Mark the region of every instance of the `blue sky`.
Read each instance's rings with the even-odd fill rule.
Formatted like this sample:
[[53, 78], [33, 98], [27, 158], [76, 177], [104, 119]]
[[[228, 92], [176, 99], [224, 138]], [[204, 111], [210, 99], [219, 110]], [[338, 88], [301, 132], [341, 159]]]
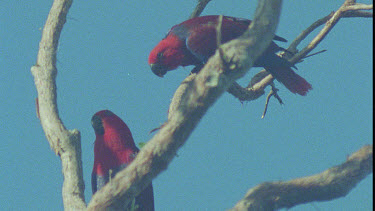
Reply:
[[[372, 53], [373, 36], [372, 19], [354, 18], [341, 20], [315, 51], [327, 49], [325, 53], [307, 59], [298, 65], [298, 73], [313, 85], [313, 90], [305, 97], [291, 94], [280, 84], [276, 82], [285, 105], [280, 106], [276, 100], [272, 100], [265, 119], [260, 119], [264, 108], [265, 96], [255, 101], [242, 104], [229, 94], [224, 94], [207, 113], [166, 171], [159, 175], [153, 182], [156, 210], [223, 210], [231, 207], [242, 198], [248, 189], [264, 181], [286, 180], [318, 173], [330, 167], [344, 162], [347, 156], [372, 141], [372, 110], [373, 106]], [[101, 1], [74, 1], [59, 43], [57, 69], [58, 102], [60, 115], [67, 128], [81, 130], [83, 168], [86, 187], [85, 197], [88, 203], [91, 198], [90, 176], [93, 162], [93, 144], [95, 137], [90, 121], [92, 114], [103, 109], [110, 109], [124, 120], [131, 130], [136, 143], [145, 142], [153, 136], [147, 132], [165, 122], [170, 100], [179, 84], [189, 73], [192, 67], [185, 67], [169, 73], [163, 78], [156, 77], [151, 71], [147, 63], [148, 53], [165, 35], [170, 27], [185, 20], [194, 8], [196, 1], [121, 1], [115, 0], [108, 4]], [[35, 113], [35, 99], [37, 95], [30, 69], [35, 62], [42, 29], [53, 1], [0, 1], [0, 62], [2, 69], [0, 73], [1, 123], [1, 134], [4, 139], [0, 149], [1, 170], [0, 175], [0, 203], [3, 210], [62, 210], [61, 188], [62, 184], [61, 164], [59, 158], [51, 151]], [[303, 30], [316, 20], [337, 9], [344, 1], [284, 1], [282, 14], [277, 34], [291, 41]], [[298, 206], [290, 210], [372, 210], [372, 174], [345, 197], [334, 201]], [[219, 14], [252, 19], [257, 1], [234, 0], [230, 2], [222, 0], [212, 0], [202, 15]], [[254, 68], [240, 82], [244, 86], [259, 69]], [[280, 43], [284, 48], [288, 44]]]

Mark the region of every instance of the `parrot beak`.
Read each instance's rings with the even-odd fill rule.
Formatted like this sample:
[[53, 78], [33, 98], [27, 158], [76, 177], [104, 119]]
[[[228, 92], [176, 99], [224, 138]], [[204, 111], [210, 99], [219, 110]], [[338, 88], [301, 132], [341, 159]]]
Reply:
[[155, 63], [154, 64], [150, 64], [151, 69], [154, 74], [160, 77], [163, 77], [166, 73], [167, 72], [166, 68], [162, 65]]

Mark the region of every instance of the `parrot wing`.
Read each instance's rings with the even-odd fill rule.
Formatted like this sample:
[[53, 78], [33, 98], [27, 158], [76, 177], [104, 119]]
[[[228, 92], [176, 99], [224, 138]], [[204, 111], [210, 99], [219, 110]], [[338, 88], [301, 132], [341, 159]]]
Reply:
[[186, 45], [188, 50], [197, 58], [203, 63], [205, 63], [211, 55], [213, 55], [216, 49], [216, 32], [215, 25], [207, 24], [206, 24], [199, 27], [197, 27], [193, 30], [192, 30], [190, 34], [186, 40]]
[[[189, 21], [189, 20], [175, 27], [181, 31], [187, 31], [185, 30], [181, 30], [182, 27], [188, 28], [189, 33], [186, 39], [186, 43], [187, 49], [203, 63], [204, 63], [214, 54], [217, 47], [216, 37], [217, 37], [216, 29], [219, 16], [207, 16], [196, 19], [191, 19], [195, 22]], [[246, 19], [223, 16], [223, 19], [221, 29], [221, 43], [225, 43], [242, 35], [246, 30], [251, 22], [251, 21]], [[272, 42], [268, 50], [267, 49], [268, 53], [274, 53], [283, 49]], [[287, 40], [279, 36], [275, 36], [274, 40], [285, 42], [287, 42]]]

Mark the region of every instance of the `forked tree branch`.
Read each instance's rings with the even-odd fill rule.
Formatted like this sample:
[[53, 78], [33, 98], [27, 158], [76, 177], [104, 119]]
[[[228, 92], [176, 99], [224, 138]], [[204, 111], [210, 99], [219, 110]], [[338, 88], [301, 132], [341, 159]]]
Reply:
[[[365, 10], [372, 10], [374, 5], [359, 4], [352, 0], [346, 0], [342, 6], [335, 12], [333, 12], [315, 22], [301, 33], [290, 45], [286, 51], [293, 53], [294, 55], [283, 54], [283, 56], [290, 60], [293, 64], [297, 63], [306, 56], [310, 52], [316, 48], [317, 46], [324, 38], [341, 18], [361, 17], [368, 18], [373, 17], [373, 13], [362, 11]], [[273, 76], [264, 70], [262, 70], [254, 76], [246, 87], [243, 87], [236, 82], [235, 81], [227, 91], [242, 102], [255, 100], [265, 94], [265, 88], [268, 86], [273, 84], [274, 78]], [[181, 94], [183, 93], [186, 81], [192, 80], [191, 75], [183, 81], [181, 85], [176, 91], [171, 103], [169, 110], [169, 114], [177, 108], [179, 103]], [[323, 24], [327, 24], [320, 32], [302, 51], [298, 53], [297, 46], [311, 33]], [[191, 18], [197, 16], [201, 13], [196, 13], [197, 8], [192, 14]], [[205, 1], [199, 1], [197, 7], [198, 8], [202, 8], [201, 3]], [[271, 90], [273, 96], [278, 96], [277, 93]], [[267, 98], [265, 112], [267, 109], [269, 98]], [[265, 113], [264, 111], [262, 118], [263, 118]]]
[[210, 59], [205, 66], [189, 84], [182, 96], [181, 102], [168, 121], [152, 139], [144, 146], [135, 159], [127, 168], [117, 174], [114, 179], [94, 195], [88, 207], [88, 210], [105, 209], [111, 208], [118, 209], [126, 205], [140, 192], [160, 173], [168, 167], [168, 165], [176, 155], [177, 151], [185, 142], [208, 109], [235, 80], [243, 76], [253, 64], [255, 59], [263, 52], [270, 43], [277, 26], [281, 7], [281, 0], [260, 0], [257, 8], [255, 17], [253, 22], [250, 26], [250, 30], [240, 38], [227, 43], [222, 46], [226, 58], [230, 58], [230, 65], [223, 63], [218, 52]]
[[[235, 87], [240, 86], [233, 81], [244, 75], [252, 65], [254, 61], [271, 41], [277, 24], [281, 5], [281, 1], [267, 0], [260, 0], [254, 20], [249, 31], [239, 38], [221, 46], [227, 60], [222, 61], [223, 55], [220, 56], [218, 52], [211, 58], [199, 74], [191, 74], [180, 87], [181, 92], [176, 92], [175, 98], [179, 98], [178, 103], [171, 105], [168, 120], [158, 133], [147, 143], [129, 167], [117, 174], [111, 182], [95, 194], [88, 207], [88, 210], [113, 208], [115, 209], [126, 205], [140, 192], [160, 173], [165, 170], [174, 157], [177, 151], [185, 142], [207, 110], [230, 86]], [[56, 56], [58, 41], [69, 9], [73, 0], [55, 0], [48, 16], [43, 32], [36, 65], [31, 68], [38, 94], [37, 106], [38, 114], [44, 131], [51, 148], [61, 157], [64, 178], [63, 191], [63, 201], [65, 210], [81, 210], [86, 208], [84, 198], [84, 186], [82, 174], [82, 168], [80, 134], [78, 130], [67, 130], [59, 117], [56, 99]], [[259, 80], [253, 81], [252, 87], [258, 90], [257, 94], [249, 96], [255, 99], [264, 93], [264, 88], [267, 84], [263, 80], [272, 80], [270, 75], [265, 75]], [[341, 14], [346, 17], [372, 17], [372, 13], [360, 11], [346, 10]], [[198, 16], [210, 0], [201, 0], [199, 9], [192, 15]], [[365, 5], [354, 5], [354, 1], [347, 0], [349, 8], [370, 8]], [[357, 161], [359, 157], [357, 153], [347, 160]], [[248, 202], [240, 200], [240, 204], [247, 204]], [[249, 95], [246, 90], [240, 94]], [[280, 207], [281, 197], [276, 206]], [[287, 208], [295, 205], [282, 205]], [[337, 167], [335, 169], [343, 170], [345, 168]], [[371, 165], [372, 163], [372, 147], [371, 149]]]
[[57, 73], [56, 64], [56, 55], [59, 38], [64, 24], [66, 20], [66, 16], [73, 0], [55, 0], [50, 11], [42, 33], [37, 60], [37, 64], [31, 68], [38, 94], [37, 103], [37, 109], [39, 118], [47, 139], [54, 152], [59, 155], [62, 163], [62, 169], [64, 180], [62, 193], [64, 206], [65, 210], [81, 210], [86, 207], [84, 197], [84, 185], [82, 169], [81, 150], [80, 134], [78, 130], [72, 130], [70, 131], [66, 129], [58, 114], [56, 87], [56, 77]]
[[[342, 6], [336, 11], [322, 18], [315, 22], [309, 27], [305, 30], [292, 42], [290, 46], [287, 50], [288, 52], [297, 53], [290, 58], [284, 54], [283, 56], [287, 57], [292, 64], [295, 64], [299, 62], [309, 53], [317, 47], [317, 46], [333, 28], [336, 24], [341, 18], [356, 17], [364, 17], [366, 18], [373, 17], [373, 14], [369, 12], [365, 12], [362, 10], [372, 10], [374, 5], [368, 5], [356, 3], [352, 0], [346, 0]], [[262, 70], [259, 74], [260, 75], [256, 74], [257, 79], [258, 83], [249, 83], [248, 87], [243, 87], [236, 83], [227, 91], [231, 94], [237, 98], [241, 101], [251, 101], [257, 99], [265, 93], [264, 88], [271, 84], [274, 79], [271, 74], [264, 74], [266, 70]], [[304, 49], [298, 52], [297, 47], [300, 43], [303, 40], [312, 32], [324, 23], [325, 25], [321, 30]]]
[[372, 145], [367, 145], [351, 155], [343, 164], [333, 167], [321, 173], [315, 175], [284, 182], [265, 182], [249, 190], [243, 199], [242, 199], [230, 210], [234, 211], [251, 210], [255, 211], [264, 210], [278, 210], [284, 208], [290, 208], [302, 204], [317, 201], [327, 201], [345, 196], [362, 180], [368, 175], [373, 172], [373, 150]]
[[[292, 64], [294, 64], [298, 62], [304, 58], [310, 52], [317, 47], [317, 46], [328, 34], [338, 22], [341, 18], [345, 16], [345, 12], [362, 10], [366, 9], [367, 10], [373, 9], [373, 5], [367, 5], [357, 4], [353, 1], [351, 4], [351, 0], [346, 0], [342, 6], [335, 12], [332, 15], [323, 28], [313, 40], [303, 49], [289, 60]], [[289, 49], [292, 50], [294, 49]]]

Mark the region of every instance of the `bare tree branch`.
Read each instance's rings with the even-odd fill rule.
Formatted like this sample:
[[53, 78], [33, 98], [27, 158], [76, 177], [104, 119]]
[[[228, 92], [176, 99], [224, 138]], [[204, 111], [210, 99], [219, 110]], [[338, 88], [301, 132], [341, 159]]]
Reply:
[[[290, 61], [294, 64], [300, 61], [301, 59], [306, 57], [308, 53], [315, 49], [320, 41], [325, 38], [321, 36], [319, 42], [317, 42], [319, 37], [324, 30], [322, 29], [320, 33], [304, 48], [305, 50], [304, 52], [296, 54], [298, 51], [297, 46], [310, 34], [316, 29], [320, 26], [328, 22], [332, 22], [332, 17], [337, 15], [342, 18], [353, 17], [372, 17], [372, 13], [365, 12], [361, 10], [369, 10], [373, 8], [373, 5], [357, 4], [351, 2], [347, 0], [336, 12], [332, 12], [328, 15], [320, 19], [315, 22], [301, 33], [290, 45], [287, 50], [287, 51], [295, 54], [293, 58], [289, 57]], [[274, 79], [272, 75], [266, 71], [262, 70], [254, 76], [250, 83], [245, 87], [243, 87], [236, 82], [233, 83], [233, 84], [227, 91], [242, 102], [247, 101], [252, 101], [257, 99], [263, 95], [267, 86], [272, 84]], [[187, 87], [182, 85], [176, 90], [175, 95], [177, 98], [173, 97], [172, 102], [169, 109], [169, 112], [173, 111], [177, 106], [180, 102], [179, 96], [184, 92], [184, 87]], [[197, 7], [202, 8], [206, 5], [200, 6], [205, 1], [199, 1]], [[331, 29], [335, 26], [331, 24], [325, 27]], [[266, 98], [266, 105], [267, 106], [270, 99]], [[195, 17], [196, 12], [194, 11], [191, 17]], [[287, 57], [287, 55], [285, 54], [282, 56]], [[186, 83], [185, 79], [182, 84]], [[276, 92], [270, 91], [274, 94]], [[330, 30], [326, 31], [327, 34]], [[277, 96], [279, 95], [271, 95], [273, 96]], [[277, 100], [281, 101], [281, 98]], [[264, 109], [267, 110], [267, 107]], [[197, 15], [198, 17], [200, 13]]]
[[330, 14], [316, 21], [306, 29], [300, 34], [297, 37], [290, 45], [287, 49], [289, 52], [296, 53], [298, 52], [297, 47], [305, 38], [317, 28], [322, 25], [326, 23], [332, 17], [335, 12], [331, 12]]
[[[129, 167], [117, 174], [111, 182], [94, 195], [88, 209], [114, 209], [121, 208], [126, 205], [139, 193], [160, 173], [165, 170], [176, 154], [178, 149], [183, 145], [210, 106], [227, 90], [242, 100], [255, 99], [264, 94], [264, 88], [273, 81], [272, 76], [262, 73], [260, 78], [252, 81], [248, 87], [244, 89], [234, 81], [243, 76], [253, 64], [255, 60], [268, 45], [271, 41], [277, 25], [282, 0], [260, 0], [254, 20], [249, 29], [242, 37], [220, 46], [225, 53], [224, 58], [217, 53], [206, 64], [199, 74], [193, 74], [186, 78], [175, 95], [170, 107], [168, 120], [162, 128], [144, 147]], [[38, 54], [37, 63], [31, 69], [38, 93], [37, 104], [38, 116], [50, 146], [61, 159], [64, 178], [63, 191], [63, 202], [65, 210], [81, 210], [86, 208], [84, 197], [84, 186], [82, 168], [80, 134], [78, 130], [67, 130], [58, 114], [56, 87], [56, 57], [58, 42], [72, 0], [55, 0], [51, 9], [44, 28]], [[352, 0], [348, 0], [337, 12], [326, 17], [331, 25], [326, 27], [333, 27], [341, 17], [372, 17], [372, 13], [361, 11], [372, 9], [372, 5], [357, 4]], [[198, 17], [210, 0], [199, 0], [198, 4], [191, 17]], [[276, 198], [278, 208], [294, 206], [299, 203], [289, 204], [282, 198]], [[362, 158], [356, 153], [347, 160], [357, 164]], [[351, 190], [359, 180], [346, 182], [352, 185], [350, 189], [345, 189], [345, 194]], [[354, 174], [355, 178], [365, 177], [368, 173], [367, 171], [360, 175]], [[292, 180], [293, 185], [300, 185], [299, 180]], [[344, 168], [340, 166], [333, 168], [338, 172]], [[322, 40], [330, 29], [322, 35]], [[372, 165], [372, 147], [371, 149], [371, 167]], [[249, 202], [243, 202], [242, 206]]]
[[240, 200], [231, 210], [235, 211], [238, 210], [276, 210], [284, 208], [290, 208], [297, 205], [315, 201], [326, 201], [345, 196], [362, 180], [369, 174], [373, 172], [373, 152], [372, 145], [368, 145], [363, 147], [348, 158], [346, 162], [338, 166], [333, 167], [319, 174], [307, 177], [294, 179], [290, 181], [282, 182], [269, 182], [263, 183], [249, 190], [243, 199]]
[[211, 0], [198, 0], [198, 3], [196, 7], [192, 13], [189, 18], [191, 19], [192, 18], [200, 16], [200, 15], [203, 11], [206, 6]]
[[292, 64], [294, 64], [298, 62], [302, 59], [316, 47], [325, 37], [333, 28], [343, 16], [346, 11], [358, 10], [361, 9], [361, 10], [365, 8], [372, 9], [372, 5], [368, 5], [367, 7], [359, 6], [358, 4], [354, 5], [349, 5], [348, 0], [344, 2], [344, 3], [332, 16], [326, 23], [324, 27], [323, 28], [313, 40], [303, 49], [289, 60]]
[[358, 11], [345, 11], [343, 15], [344, 18], [361, 17], [368, 18], [373, 18], [373, 14], [372, 12]]
[[56, 55], [58, 42], [63, 26], [66, 21], [66, 16], [73, 0], [55, 0], [53, 4], [44, 27], [38, 53], [37, 64], [31, 68], [38, 94], [37, 105], [40, 121], [48, 141], [54, 152], [60, 156], [62, 163], [62, 168], [64, 179], [62, 195], [63, 195], [63, 202], [65, 210], [72, 210], [83, 209], [86, 207], [84, 197], [84, 186], [82, 168], [80, 134], [78, 130], [74, 130], [68, 131], [65, 127], [58, 114], [58, 110], [56, 100], [56, 77], [57, 73], [56, 64]]
[[227, 43], [222, 46], [227, 58], [231, 58], [229, 67], [234, 69], [226, 69], [221, 60], [218, 51], [207, 63], [191, 83], [182, 96], [181, 102], [166, 124], [161, 129], [142, 149], [133, 162], [125, 169], [117, 174], [114, 179], [94, 195], [88, 207], [88, 210], [105, 209], [111, 208], [113, 209], [120, 208], [127, 204], [155, 178], [160, 173], [168, 167], [168, 165], [176, 155], [178, 149], [183, 145], [207, 110], [235, 80], [243, 76], [253, 64], [255, 59], [264, 51], [271, 41], [277, 26], [281, 7], [281, 0], [260, 0], [256, 12], [255, 18], [248, 31], [240, 38]]
[[[373, 5], [358, 4], [351, 0], [346, 0], [342, 6], [336, 11], [322, 18], [315, 22], [309, 27], [300, 34], [291, 44], [287, 50], [288, 52], [297, 53], [291, 58], [288, 60], [293, 64], [298, 62], [314, 49], [317, 47], [317, 46], [324, 38], [341, 18], [350, 17], [373, 17], [372, 13], [361, 11], [364, 10], [373, 10]], [[270, 74], [263, 70], [256, 75], [257, 78], [260, 74], [261, 75], [260, 79], [258, 78], [256, 83], [250, 83], [247, 87], [243, 87], [235, 83], [234, 86], [229, 89], [228, 88], [228, 92], [241, 101], [251, 101], [257, 99], [264, 94], [264, 88], [271, 84], [274, 79]], [[323, 24], [327, 24], [324, 27], [319, 33], [303, 50], [298, 53], [297, 46], [299, 45], [301, 41], [305, 39], [310, 33]], [[286, 57], [286, 54], [282, 55]]]
[[[290, 45], [287, 50], [291, 52], [298, 52], [297, 47], [301, 42], [303, 40], [312, 32], [320, 26], [324, 24], [330, 19], [332, 18], [335, 13], [336, 12], [331, 12], [331, 13], [323, 18], [319, 19], [306, 29], [299, 35], [297, 37]], [[342, 13], [342, 18], [355, 17], [372, 17], [372, 13], [355, 10], [346, 10], [346, 11]]]

